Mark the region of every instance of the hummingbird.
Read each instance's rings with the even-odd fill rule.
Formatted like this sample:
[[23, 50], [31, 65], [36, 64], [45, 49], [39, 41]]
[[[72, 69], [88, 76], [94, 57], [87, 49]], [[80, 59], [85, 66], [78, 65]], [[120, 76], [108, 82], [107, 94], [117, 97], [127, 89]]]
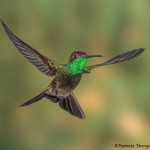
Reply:
[[42, 99], [42, 98], [46, 98], [54, 103], [59, 103], [60, 108], [61, 108], [68, 112], [72, 115], [77, 117], [81, 119], [84, 119], [85, 117], [84, 113], [79, 104], [76, 98], [73, 93], [73, 90], [76, 88], [80, 81], [82, 77], [82, 75], [91, 73], [92, 70], [100, 67], [114, 64], [123, 62], [129, 60], [138, 56], [145, 50], [144, 48], [140, 48], [129, 51], [116, 56], [103, 63], [89, 66], [86, 66], [86, 63], [89, 58], [102, 57], [104, 56], [102, 55], [89, 55], [84, 52], [80, 51], [74, 51], [71, 55], [67, 63], [65, 64], [61, 64], [57, 62], [50, 58], [48, 58], [27, 44], [22, 40], [15, 35], [5, 24], [1, 19], [2, 25], [3, 26], [6, 33], [12, 42], [22, 55], [30, 62], [40, 71], [44, 73], [45, 75], [49, 76], [54, 77], [52, 81], [45, 90], [44, 90], [39, 94], [25, 102], [19, 105], [22, 107], [22, 106], [26, 106], [36, 102]]

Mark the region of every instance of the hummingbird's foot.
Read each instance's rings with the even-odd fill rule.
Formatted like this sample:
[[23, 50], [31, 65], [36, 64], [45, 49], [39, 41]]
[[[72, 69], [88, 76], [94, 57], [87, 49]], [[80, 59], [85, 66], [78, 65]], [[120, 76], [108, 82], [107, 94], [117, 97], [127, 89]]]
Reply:
[[92, 72], [88, 69], [85, 69], [84, 68], [83, 73], [89, 73]]
[[59, 98], [51, 94], [52, 91], [50, 87], [49, 86], [45, 92], [45, 97], [50, 100], [54, 103], [57, 103], [59, 100]]
[[45, 97], [49, 100], [50, 100], [54, 103], [55, 103], [59, 102], [59, 98], [58, 98], [55, 96], [49, 95], [47, 93]]

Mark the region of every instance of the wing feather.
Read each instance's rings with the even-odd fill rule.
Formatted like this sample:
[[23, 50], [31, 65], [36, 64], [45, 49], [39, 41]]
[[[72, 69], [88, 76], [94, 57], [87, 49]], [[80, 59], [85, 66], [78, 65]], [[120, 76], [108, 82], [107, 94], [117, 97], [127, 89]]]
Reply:
[[28, 61], [29, 61], [38, 69], [45, 74], [49, 76], [53, 76], [55, 75], [57, 71], [58, 65], [54, 60], [50, 59], [49, 59], [43, 55], [38, 52], [38, 51], [27, 44], [20, 39], [14, 34], [11, 32], [9, 28], [5, 25], [3, 21], [1, 21], [6, 33], [15, 46], [24, 57], [28, 59]]
[[87, 72], [91, 70], [92, 69], [103, 66], [108, 65], [110, 65], [126, 61], [134, 58], [138, 56], [142, 53], [144, 53], [142, 52], [146, 49], [142, 48], [138, 48], [140, 49], [137, 49], [130, 51], [127, 52], [119, 55], [103, 63], [90, 66], [85, 67], [85, 71], [87, 71]]

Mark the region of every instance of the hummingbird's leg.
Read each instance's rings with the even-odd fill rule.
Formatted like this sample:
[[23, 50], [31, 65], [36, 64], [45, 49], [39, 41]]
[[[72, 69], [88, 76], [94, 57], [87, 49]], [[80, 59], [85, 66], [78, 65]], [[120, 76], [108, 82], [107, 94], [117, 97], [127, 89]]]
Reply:
[[57, 98], [53, 93], [52, 95], [52, 90], [51, 86], [48, 86], [47, 90], [45, 92], [45, 97], [53, 102], [53, 103], [57, 103], [59, 100], [58, 96]]
[[60, 99], [55, 96], [50, 95], [46, 94], [45, 97], [50, 100], [54, 103], [57, 103], [59, 100]]
[[84, 68], [83, 73], [89, 73], [92, 72], [88, 69]]

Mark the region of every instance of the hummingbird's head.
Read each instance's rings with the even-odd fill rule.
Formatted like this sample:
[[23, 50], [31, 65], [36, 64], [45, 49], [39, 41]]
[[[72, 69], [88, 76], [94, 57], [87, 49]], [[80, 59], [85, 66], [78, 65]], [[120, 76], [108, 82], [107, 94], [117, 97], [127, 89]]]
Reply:
[[102, 55], [88, 55], [85, 53], [81, 51], [76, 51], [72, 53], [68, 62], [66, 66], [68, 73], [75, 75], [80, 74], [82, 74], [88, 58], [98, 57], [102, 57]]
[[87, 54], [81, 51], [76, 51], [72, 53], [70, 57], [69, 61], [72, 61], [80, 57], [85, 58], [87, 57]]

